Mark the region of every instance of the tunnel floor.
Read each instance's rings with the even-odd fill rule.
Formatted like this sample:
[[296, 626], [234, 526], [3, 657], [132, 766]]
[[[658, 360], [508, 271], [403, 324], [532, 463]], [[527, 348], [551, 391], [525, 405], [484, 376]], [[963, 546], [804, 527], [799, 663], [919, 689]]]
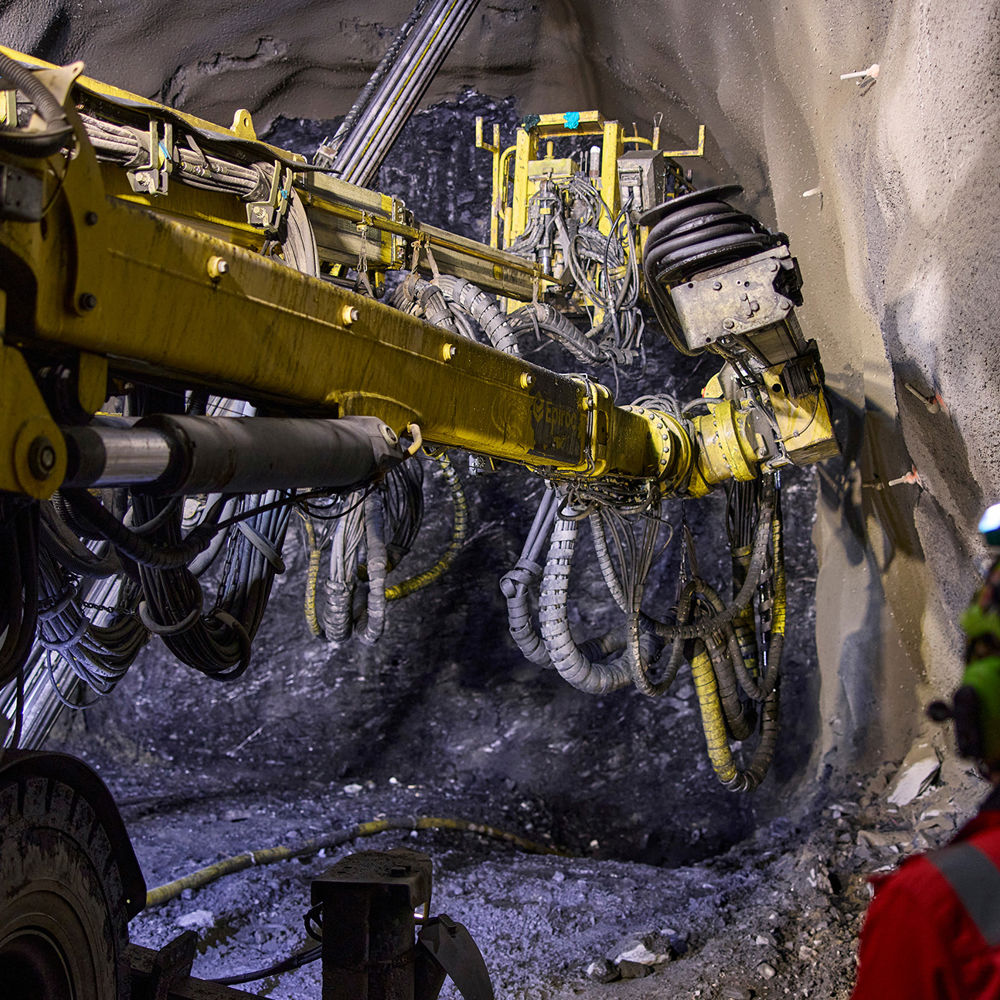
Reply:
[[[444, 913], [467, 926], [483, 952], [498, 998], [724, 998], [849, 997], [854, 977], [857, 934], [869, 899], [868, 875], [896, 866], [904, 856], [945, 842], [984, 794], [984, 785], [967, 766], [947, 758], [933, 785], [901, 808], [887, 801], [908, 765], [889, 761], [864, 782], [850, 781], [791, 807], [795, 818], [781, 817], [758, 827], [748, 839], [697, 863], [668, 867], [618, 860], [606, 846], [614, 842], [615, 811], [590, 815], [588, 830], [560, 828], [549, 802], [521, 798], [507, 786], [483, 782], [474, 788], [453, 778], [409, 785], [392, 777], [382, 780], [294, 781], [286, 765], [250, 773], [232, 760], [203, 770], [148, 760], [124, 769], [103, 750], [78, 746], [69, 732], [64, 747], [89, 758], [116, 795], [150, 889], [234, 854], [302, 841], [384, 816], [440, 816], [475, 819], [545, 845], [562, 846], [552, 834], [557, 827], [577, 844], [566, 856], [529, 854], [475, 833], [438, 830], [384, 832], [308, 858], [248, 868], [142, 913], [129, 925], [132, 942], [159, 949], [186, 928], [201, 937], [193, 974], [202, 978], [229, 976], [268, 967], [313, 944], [302, 929], [312, 880], [352, 851], [408, 847], [431, 855], [435, 874], [431, 913]], [[321, 995], [320, 967], [317, 963], [240, 987], [260, 996], [301, 1000]], [[639, 967], [613, 965], [631, 951]], [[628, 976], [602, 983], [593, 977], [622, 971]], [[444, 995], [458, 997], [448, 983]]]

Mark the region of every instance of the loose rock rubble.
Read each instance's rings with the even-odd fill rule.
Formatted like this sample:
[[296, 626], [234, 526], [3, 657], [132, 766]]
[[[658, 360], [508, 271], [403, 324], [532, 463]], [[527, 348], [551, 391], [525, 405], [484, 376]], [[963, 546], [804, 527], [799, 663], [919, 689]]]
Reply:
[[[903, 769], [899, 762], [886, 762], [866, 784], [831, 784], [808, 807], [760, 826], [751, 837], [727, 851], [694, 864], [664, 868], [600, 856], [599, 845], [569, 857], [525, 855], [481, 837], [441, 832], [384, 834], [336, 853], [247, 870], [140, 915], [130, 926], [133, 941], [159, 948], [185, 928], [197, 929], [201, 939], [194, 972], [205, 979], [265, 967], [309, 945], [301, 926], [311, 879], [352, 849], [384, 849], [406, 843], [433, 856], [435, 885], [432, 909], [467, 925], [484, 954], [499, 997], [593, 1000], [662, 1000], [687, 997], [711, 1000], [782, 1000], [798, 996], [847, 1000], [853, 983], [857, 937], [869, 898], [868, 877], [950, 837], [986, 791], [970, 768], [945, 753], [935, 782], [902, 808], [887, 801]], [[178, 793], [165, 774], [160, 788], [105, 763], [101, 772], [118, 795], [149, 885], [156, 885], [225, 856], [350, 825], [359, 819], [408, 813], [493, 815], [497, 822], [551, 844], [553, 816], [542, 805], [508, 802], [504, 788], [468, 789], [448, 780], [434, 787], [373, 780], [310, 786], [306, 795], [265, 789], [251, 799], [212, 785], [209, 775], [189, 775], [186, 780], [205, 789], [201, 797]], [[286, 1000], [320, 997], [319, 966], [314, 965], [262, 981], [257, 994]], [[446, 987], [446, 1000], [458, 997]]]

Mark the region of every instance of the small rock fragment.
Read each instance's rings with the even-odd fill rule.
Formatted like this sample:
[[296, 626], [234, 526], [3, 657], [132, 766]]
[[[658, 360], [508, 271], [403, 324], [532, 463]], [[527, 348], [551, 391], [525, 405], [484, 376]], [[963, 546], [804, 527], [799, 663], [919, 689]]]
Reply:
[[902, 832], [885, 832], [863, 829], [858, 831], [856, 843], [860, 846], [865, 845], [876, 848], [897, 851], [900, 841], [906, 839], [906, 834]]
[[818, 958], [818, 954], [816, 950], [803, 944], [798, 950], [798, 956], [800, 960], [807, 961], [815, 963]]
[[913, 747], [903, 762], [893, 788], [888, 798], [888, 802], [900, 807], [909, 804], [927, 789], [940, 772], [941, 762], [936, 751], [930, 744], [923, 742]]
[[363, 791], [363, 786], [356, 783], [347, 784], [343, 789], [344, 793], [351, 796], [355, 796]]
[[210, 911], [202, 909], [198, 909], [185, 914], [178, 918], [177, 922], [180, 927], [187, 929], [206, 929], [212, 927], [215, 921], [214, 914]]
[[609, 983], [620, 979], [620, 973], [617, 967], [609, 960], [605, 958], [591, 962], [586, 969], [586, 975], [592, 980], [601, 983]]
[[757, 972], [762, 978], [770, 980], [775, 977], [777, 973], [775, 968], [770, 963], [762, 962], [757, 967]]
[[631, 942], [615, 957], [614, 961], [619, 964], [625, 961], [646, 965], [658, 964], [669, 960], [669, 956], [660, 954], [653, 951], [643, 941]]
[[725, 1000], [752, 1000], [754, 994], [751, 990], [736, 986], [731, 985], [723, 988], [721, 995]]

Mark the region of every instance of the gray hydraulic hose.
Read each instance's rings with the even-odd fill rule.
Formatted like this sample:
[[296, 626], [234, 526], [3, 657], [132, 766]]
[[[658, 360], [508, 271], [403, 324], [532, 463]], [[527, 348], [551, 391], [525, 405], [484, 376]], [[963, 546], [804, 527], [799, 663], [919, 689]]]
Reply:
[[[357, 506], [341, 517], [336, 526], [331, 543], [330, 572], [326, 587], [326, 598], [321, 613], [323, 630], [327, 639], [331, 641], [343, 641], [350, 637], [353, 632], [354, 563], [363, 528], [363, 507]], [[359, 496], [356, 492], [346, 499], [352, 505], [358, 502]]]
[[385, 508], [380, 490], [374, 490], [366, 499], [364, 504], [365, 536], [367, 551], [367, 568], [369, 587], [366, 610], [358, 624], [359, 637], [364, 643], [373, 644], [382, 636], [385, 622], [386, 601], [385, 586], [388, 564], [385, 540]]
[[429, 323], [455, 334], [459, 333], [456, 323], [441, 288], [412, 273], [395, 291], [392, 298], [392, 305], [401, 311], [422, 317]]
[[[629, 669], [634, 684], [640, 692], [650, 697], [657, 697], [665, 693], [672, 685], [683, 659], [685, 643], [679, 639], [674, 640], [667, 666], [660, 681], [653, 681], [649, 673], [650, 662], [643, 654], [640, 642], [640, 613], [637, 608], [629, 616], [626, 623], [625, 652], [625, 661]], [[690, 581], [682, 591], [678, 602], [677, 623], [682, 626], [689, 620], [694, 600], [694, 585]]]
[[510, 324], [516, 336], [535, 328], [561, 345], [579, 360], [589, 363], [596, 364], [607, 360], [606, 352], [583, 333], [561, 314], [550, 305], [541, 303], [531, 303], [514, 312], [510, 318]]
[[614, 601], [622, 611], [627, 611], [624, 593], [614, 568], [608, 545], [603, 521], [598, 510], [594, 510], [588, 516], [593, 542], [602, 576]]
[[551, 541], [543, 578], [539, 603], [539, 626], [543, 642], [553, 665], [564, 679], [575, 687], [588, 693], [602, 695], [626, 686], [631, 682], [631, 672], [624, 658], [607, 663], [593, 662], [584, 655], [574, 640], [570, 631], [566, 606], [570, 572], [579, 523], [569, 518], [557, 517], [551, 536]]
[[500, 579], [500, 589], [506, 600], [509, 632], [523, 654], [530, 662], [550, 666], [549, 656], [534, 625], [528, 599], [528, 588], [542, 574], [542, 567], [538, 561], [551, 529], [558, 503], [554, 488], [549, 487], [544, 494], [523, 547], [521, 556], [513, 570]]
[[437, 280], [447, 299], [457, 303], [469, 312], [485, 333], [490, 343], [495, 349], [514, 355], [520, 354], [517, 339], [507, 316], [500, 308], [494, 297], [485, 292], [469, 281], [449, 275], [441, 275]]

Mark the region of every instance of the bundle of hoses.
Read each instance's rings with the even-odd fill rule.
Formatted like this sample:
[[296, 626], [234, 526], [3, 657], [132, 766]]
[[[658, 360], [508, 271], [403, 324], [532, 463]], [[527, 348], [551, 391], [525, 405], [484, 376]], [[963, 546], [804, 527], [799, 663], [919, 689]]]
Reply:
[[[468, 507], [462, 483], [447, 454], [433, 456], [450, 495], [453, 513], [450, 538], [444, 552], [431, 567], [388, 587], [386, 578], [408, 552], [419, 529], [423, 512], [423, 482], [417, 462], [403, 463], [387, 475], [385, 482], [365, 496], [355, 495], [354, 508], [340, 518], [330, 540], [330, 571], [323, 605], [317, 610], [318, 573], [322, 550], [312, 526], [306, 527], [311, 551], [306, 593], [306, 615], [311, 631], [332, 641], [342, 641], [354, 634], [367, 643], [378, 641], [384, 629], [387, 602], [401, 599], [433, 583], [447, 571], [465, 542], [468, 529]], [[359, 580], [367, 580], [367, 596], [362, 600], [356, 591]]]
[[[187, 135], [188, 148], [177, 142], [169, 153], [172, 158], [172, 177], [192, 187], [236, 196], [246, 202], [267, 200], [271, 188], [274, 163], [264, 161], [244, 164], [204, 151], [192, 136]], [[129, 170], [149, 169], [159, 165], [150, 162], [147, 132], [81, 113], [81, 119], [98, 159], [114, 162]], [[293, 187], [288, 194], [288, 206], [282, 234], [282, 250], [284, 262], [305, 274], [319, 275], [319, 262], [315, 238], [302, 201]]]
[[[235, 498], [227, 508], [245, 516], [215, 543], [221, 501], [214, 504], [202, 523], [184, 534], [183, 505], [178, 498], [162, 499], [134, 491], [130, 497], [130, 511], [125, 521], [86, 490], [65, 490], [60, 500], [74, 525], [89, 537], [106, 539], [141, 584], [141, 598], [134, 610], [142, 627], [141, 638], [128, 629], [119, 629], [123, 648], [112, 664], [116, 674], [102, 678], [107, 683], [118, 679], [134, 657], [133, 645], [151, 633], [159, 636], [176, 657], [213, 679], [228, 681], [243, 675], [249, 663], [252, 640], [262, 620], [275, 575], [284, 571], [281, 554], [289, 514], [287, 490]], [[183, 409], [183, 400], [174, 393], [135, 389], [128, 404], [135, 415], [152, 412], [177, 412]], [[214, 603], [205, 611], [198, 576], [213, 558], [225, 551], [225, 560]], [[57, 634], [58, 652], [69, 656], [91, 628], [84, 618], [71, 636]], [[101, 684], [90, 684], [100, 694]]]
[[[189, 185], [207, 190], [230, 193], [249, 201], [266, 198], [270, 189], [272, 164], [263, 162], [246, 165], [205, 152], [195, 145], [185, 148], [178, 143], [173, 150], [173, 176]], [[143, 169], [154, 168], [159, 165], [150, 161], [148, 132], [111, 122], [86, 114], [81, 114], [81, 118], [98, 159], [115, 162], [127, 169]], [[162, 156], [162, 146], [158, 153]]]
[[29, 654], [38, 618], [39, 582], [37, 560], [38, 530], [38, 505], [10, 496], [0, 496], [0, 557], [5, 570], [0, 582], [0, 683], [4, 684], [18, 676]]
[[394, 307], [465, 338], [485, 342], [496, 349], [515, 356], [519, 353], [516, 336], [506, 314], [500, 307], [495, 298], [465, 279], [439, 273], [432, 281], [425, 280], [412, 272], [396, 289], [391, 301]]
[[754, 255], [789, 241], [783, 233], [772, 233], [753, 217], [732, 207], [726, 199], [742, 193], [740, 185], [726, 185], [706, 189], [669, 200], [640, 217], [640, 225], [651, 227], [643, 253], [643, 268], [648, 292], [659, 322], [677, 349], [688, 355], [695, 353], [687, 348], [683, 332], [670, 296], [671, 287], [689, 280], [701, 272]]
[[68, 665], [75, 676], [97, 694], [108, 694], [124, 675], [147, 640], [149, 634], [134, 614], [139, 598], [138, 589], [127, 579], [119, 590], [117, 604], [109, 623], [98, 626], [86, 612], [83, 603], [91, 581], [85, 576], [72, 576], [51, 550], [51, 541], [39, 546], [38, 560], [40, 586], [37, 642], [44, 652], [44, 662], [57, 697], [65, 705], [69, 704], [54, 678], [52, 658], [56, 653]]
[[[533, 330], [551, 338], [585, 363], [602, 364], [611, 361], [626, 363], [634, 358], [642, 336], [642, 318], [637, 306], [639, 289], [638, 256], [627, 204], [611, 222], [611, 232], [606, 236], [598, 227], [602, 213], [611, 213], [591, 184], [576, 174], [565, 186], [545, 181], [529, 201], [526, 228], [510, 245], [509, 251], [536, 259], [548, 272], [557, 243], [562, 250], [566, 271], [592, 308], [602, 311], [603, 319], [585, 333], [549, 306], [533, 303], [512, 314], [511, 323], [518, 335]], [[564, 197], [571, 201], [571, 211], [564, 202]]]
[[[681, 583], [674, 622], [661, 622], [640, 610], [644, 587], [651, 565], [660, 521], [642, 517], [637, 542], [632, 525], [624, 516], [605, 508], [582, 513], [560, 508], [564, 501], [553, 487], [545, 492], [516, 567], [502, 578], [500, 586], [507, 602], [510, 633], [525, 656], [533, 662], [555, 668], [566, 681], [586, 693], [603, 695], [631, 684], [648, 696], [660, 696], [670, 688], [685, 657], [691, 664], [710, 760], [718, 779], [728, 788], [745, 792], [757, 786], [765, 775], [775, 748], [778, 722], [778, 681], [785, 626], [785, 589], [780, 520], [772, 478], [764, 480], [744, 573], [728, 606], [707, 582], [695, 575]], [[571, 633], [567, 603], [571, 569], [582, 517], [589, 518], [598, 566], [613, 598], [625, 616], [625, 625], [579, 644]], [[754, 598], [769, 573], [774, 580], [767, 648], [757, 655]], [[750, 738], [759, 725], [760, 736], [748, 766], [738, 767], [728, 741]], [[537, 628], [531, 618], [530, 587], [539, 583]], [[655, 680], [651, 672], [670, 646], [662, 676]], [[615, 555], [609, 549], [608, 535], [614, 540]], [[757, 662], [764, 664], [763, 676], [758, 673]]]

